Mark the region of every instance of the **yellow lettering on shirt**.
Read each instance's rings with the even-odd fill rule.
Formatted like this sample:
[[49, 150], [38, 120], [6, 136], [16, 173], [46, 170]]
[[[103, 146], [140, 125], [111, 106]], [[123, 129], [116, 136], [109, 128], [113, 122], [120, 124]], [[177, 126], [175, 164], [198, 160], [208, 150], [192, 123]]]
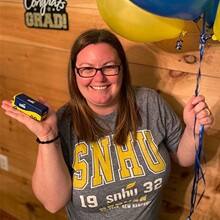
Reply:
[[73, 178], [73, 187], [76, 189], [81, 189], [85, 188], [88, 182], [88, 164], [86, 160], [84, 159], [82, 159], [82, 157], [88, 154], [88, 146], [83, 142], [82, 142], [75, 145], [74, 156], [74, 160], [73, 167], [74, 171]]
[[120, 168], [119, 169], [119, 173], [120, 179], [125, 179], [144, 175], [144, 171], [142, 166], [140, 164], [135, 151], [134, 149], [133, 142], [131, 135], [132, 134], [129, 134], [125, 145], [122, 146], [118, 145], [115, 146], [118, 162]]
[[92, 186], [90, 187], [95, 187], [99, 186], [103, 184], [103, 182], [108, 183], [113, 182], [114, 180], [112, 160], [110, 150], [110, 139], [108, 135], [107, 137], [106, 137], [99, 139], [100, 140], [96, 142], [92, 142], [90, 145], [91, 147], [92, 159], [93, 163], [91, 164], [93, 165], [92, 170], [93, 174], [92, 179]]
[[149, 130], [145, 130], [143, 131], [138, 131], [137, 134], [137, 141], [143, 155], [143, 157], [149, 170], [154, 173], [160, 173], [164, 171], [165, 171], [166, 165], [166, 164], [159, 152], [158, 149], [157, 145], [154, 142], [151, 132]]

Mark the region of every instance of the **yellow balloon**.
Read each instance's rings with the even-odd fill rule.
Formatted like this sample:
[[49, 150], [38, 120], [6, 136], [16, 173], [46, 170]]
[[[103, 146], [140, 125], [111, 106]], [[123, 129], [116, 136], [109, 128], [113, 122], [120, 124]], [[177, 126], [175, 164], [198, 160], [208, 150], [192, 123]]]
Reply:
[[185, 22], [183, 20], [164, 17], [159, 16], [148, 12], [132, 3], [130, 0], [97, 0], [97, 5], [100, 13], [102, 17], [107, 24], [113, 31], [127, 39], [138, 42], [153, 42], [168, 39], [174, 38], [180, 35], [183, 30]]
[[215, 21], [213, 26], [213, 30], [214, 34], [212, 37], [213, 40], [217, 40], [220, 41], [220, 1], [219, 3], [216, 15]]

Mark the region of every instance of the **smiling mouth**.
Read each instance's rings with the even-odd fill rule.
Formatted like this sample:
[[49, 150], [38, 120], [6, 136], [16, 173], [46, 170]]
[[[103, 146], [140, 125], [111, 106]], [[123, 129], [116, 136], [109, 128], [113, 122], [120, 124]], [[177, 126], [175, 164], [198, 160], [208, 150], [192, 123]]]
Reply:
[[97, 90], [104, 90], [109, 86], [91, 86], [92, 89]]

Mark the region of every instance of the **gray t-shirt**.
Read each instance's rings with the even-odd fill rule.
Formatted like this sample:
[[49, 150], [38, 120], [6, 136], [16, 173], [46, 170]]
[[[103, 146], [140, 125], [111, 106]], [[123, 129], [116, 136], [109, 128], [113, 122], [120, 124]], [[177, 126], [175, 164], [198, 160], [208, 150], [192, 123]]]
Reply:
[[116, 113], [112, 113], [103, 117], [96, 118], [102, 125], [112, 131], [108, 135], [90, 143], [83, 141], [79, 141], [72, 130], [72, 116], [67, 106], [61, 108], [58, 112], [58, 124], [61, 135], [61, 143], [64, 157], [72, 177], [73, 183], [72, 199], [66, 207], [69, 219], [74, 220], [103, 220], [107, 219], [116, 220], [154, 220], [158, 219], [161, 190], [167, 181], [170, 173], [170, 159], [169, 152], [176, 152], [182, 132], [180, 120], [168, 105], [154, 90], [145, 88], [138, 88], [136, 91], [136, 99], [142, 122], [137, 131], [137, 138], [135, 141], [129, 133], [125, 146], [117, 146], [113, 141], [113, 134], [116, 118]]

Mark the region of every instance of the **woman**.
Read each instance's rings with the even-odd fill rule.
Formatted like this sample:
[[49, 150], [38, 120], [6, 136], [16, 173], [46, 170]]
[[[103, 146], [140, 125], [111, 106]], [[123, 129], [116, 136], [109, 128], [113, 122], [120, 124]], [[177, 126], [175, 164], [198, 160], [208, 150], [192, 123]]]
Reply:
[[151, 219], [158, 219], [161, 190], [166, 183], [170, 172], [170, 157], [183, 166], [191, 166], [194, 162], [195, 151], [194, 120], [196, 116], [196, 126], [195, 131], [197, 136], [199, 132], [199, 127], [202, 123], [207, 130], [213, 122], [213, 118], [203, 96], [192, 97], [186, 105], [183, 114], [185, 125], [184, 130], [177, 116], [161, 97], [153, 90], [145, 88], [132, 88], [126, 56], [121, 44], [114, 34], [106, 30], [92, 29], [80, 35], [73, 45], [71, 52], [69, 73], [68, 74], [70, 101], [58, 111], [57, 116], [51, 107], [47, 119], [39, 123], [12, 108], [9, 101], [3, 101], [2, 106], [6, 114], [26, 125], [38, 138], [39, 148], [36, 165], [32, 180], [33, 190], [36, 196], [49, 211], [54, 212], [66, 206], [69, 219], [121, 219]]

